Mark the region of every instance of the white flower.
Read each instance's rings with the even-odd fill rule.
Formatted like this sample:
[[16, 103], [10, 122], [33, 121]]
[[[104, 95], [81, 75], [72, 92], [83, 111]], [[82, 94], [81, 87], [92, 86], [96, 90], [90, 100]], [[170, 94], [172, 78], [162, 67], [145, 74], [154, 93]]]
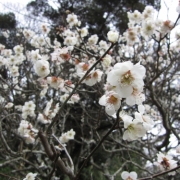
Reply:
[[126, 129], [123, 135], [123, 140], [131, 141], [136, 140], [139, 138], [144, 136], [146, 132], [146, 130], [143, 125], [143, 123], [138, 120], [134, 119], [133, 121], [133, 118], [130, 116], [126, 115], [125, 114], [122, 118], [124, 122], [124, 128]]
[[150, 35], [154, 34], [155, 30], [155, 24], [153, 20], [151, 19], [149, 19], [145, 21], [144, 22], [142, 25], [142, 30], [141, 28], [142, 34], [142, 35], [147, 36], [152, 36]]
[[68, 142], [69, 140], [67, 134], [68, 133], [63, 133], [60, 137], [59, 139], [62, 144], [64, 144]]
[[101, 80], [101, 77], [103, 73], [101, 70], [97, 69], [98, 70], [92, 71], [90, 72], [83, 82], [88, 85], [91, 86], [92, 86], [98, 82], [102, 81]]
[[77, 15], [73, 14], [68, 14], [67, 18], [66, 19], [66, 20], [72, 28], [73, 25], [74, 26], [78, 25], [78, 22]]
[[10, 72], [13, 77], [19, 76], [19, 66], [12, 65], [14, 66], [9, 67]]
[[176, 8], [176, 12], [180, 13], [180, 0]]
[[47, 34], [48, 34], [50, 30], [47, 26], [46, 24], [41, 24], [40, 28], [42, 32], [42, 33]]
[[161, 29], [161, 33], [165, 34], [170, 32], [173, 28], [174, 27], [174, 23], [172, 21], [168, 20], [164, 21], [162, 26]]
[[131, 106], [135, 105], [135, 104], [139, 105], [140, 103], [141, 105], [144, 100], [145, 102], [145, 96], [141, 91], [144, 89], [140, 90], [139, 90], [133, 87], [133, 91], [132, 94], [131, 94], [127, 97], [126, 98], [126, 103]]
[[107, 34], [108, 40], [113, 43], [117, 42], [119, 37], [119, 32], [115, 31], [109, 31]]
[[34, 65], [34, 69], [36, 74], [42, 78], [46, 77], [50, 72], [49, 67], [49, 62], [45, 60], [38, 60]]
[[82, 77], [90, 67], [90, 64], [82, 62], [80, 64], [79, 62], [76, 66], [77, 74], [79, 77]]
[[104, 68], [107, 69], [110, 65], [112, 61], [112, 57], [111, 56], [107, 54], [102, 60], [103, 61], [101, 61]]
[[71, 46], [72, 46], [76, 45], [77, 41], [77, 38], [75, 37], [67, 36], [64, 40], [64, 45]]
[[33, 101], [27, 101], [29, 102], [25, 102], [24, 106], [22, 108], [22, 116], [25, 120], [29, 114], [29, 116], [33, 116], [36, 114], [34, 113], [35, 109], [36, 106]]
[[51, 123], [51, 119], [50, 119], [46, 116], [40, 113], [39, 113], [37, 118], [38, 122], [42, 123], [43, 124], [47, 124]]
[[10, 102], [6, 104], [5, 108], [9, 109], [9, 108], [13, 107], [14, 104]]
[[180, 146], [179, 144], [176, 148], [176, 153], [180, 153]]
[[14, 50], [16, 54], [22, 53], [24, 48], [23, 47], [22, 45], [18, 45], [14, 47], [13, 50]]
[[84, 27], [85, 28], [80, 29], [80, 33], [81, 37], [84, 37], [88, 35], [88, 29]]
[[51, 77], [47, 77], [47, 83], [51, 85], [50, 86], [54, 88], [55, 89], [59, 89], [60, 87], [60, 89], [64, 87], [64, 80], [62, 78], [53, 76]]
[[108, 93], [102, 96], [99, 100], [99, 104], [103, 106], [105, 106], [105, 110], [107, 114], [111, 116], [115, 115], [116, 111], [120, 108], [121, 103], [121, 99], [119, 95], [113, 91], [109, 91]]
[[76, 132], [72, 129], [68, 131], [67, 132], [62, 134], [59, 139], [62, 144], [64, 144], [68, 142], [70, 140], [74, 139], [75, 133]]
[[32, 60], [34, 63], [40, 59], [41, 57], [39, 53], [39, 49], [35, 50], [32, 50], [30, 53], [31, 62]]
[[102, 49], [107, 50], [108, 48], [107, 42], [102, 40], [99, 42], [99, 46], [101, 50]]
[[154, 121], [147, 115], [143, 115], [144, 113], [145, 107], [143, 105], [139, 105], [138, 108], [139, 113], [137, 112], [135, 112], [135, 119], [140, 120], [138, 121], [142, 122], [144, 127], [147, 131], [152, 129], [154, 125]]
[[30, 144], [34, 143], [36, 134], [37, 134], [38, 130], [34, 129], [32, 125], [32, 124], [27, 121], [23, 120], [22, 119], [18, 129], [18, 132], [20, 135], [21, 136], [24, 138], [26, 143], [29, 144]]
[[71, 98], [71, 101], [75, 103], [77, 103], [80, 99], [79, 95], [77, 94], [73, 94]]
[[28, 173], [24, 179], [22, 180], [35, 180], [35, 178], [37, 175], [37, 173], [32, 174], [34, 173]]
[[68, 139], [70, 140], [74, 139], [75, 133], [76, 132], [72, 129], [66, 132], [66, 134]]
[[[177, 161], [171, 159], [173, 158], [173, 157], [169, 155], [164, 155], [163, 153], [159, 152], [157, 155], [157, 162], [153, 163], [157, 166], [158, 166], [161, 171], [167, 171], [172, 169], [176, 167], [177, 167]], [[174, 171], [169, 173], [167, 174], [169, 175], [175, 175], [176, 172]]]
[[143, 78], [145, 75], [145, 68], [139, 63], [138, 63], [134, 65], [129, 61], [121, 63], [119, 63], [115, 64], [114, 68], [108, 73], [107, 80], [108, 83], [113, 86], [116, 86], [116, 91], [120, 96], [125, 98], [129, 96], [133, 93], [133, 88], [140, 89], [142, 89], [143, 85], [144, 85]]
[[23, 33], [26, 39], [30, 40], [31, 37], [32, 39], [32, 37], [35, 33], [33, 31], [25, 29], [24, 31], [23, 29]]
[[138, 23], [142, 20], [142, 16], [140, 12], [137, 10], [136, 9], [133, 13], [127, 12], [129, 20], [129, 21], [133, 21], [133, 23]]
[[130, 172], [130, 173], [126, 171], [123, 171], [121, 174], [122, 179], [125, 180], [136, 180], [137, 178], [137, 173], [135, 172]]
[[97, 35], [95, 34], [96, 35], [91, 35], [88, 40], [88, 44], [91, 45], [95, 45], [97, 43], [98, 39], [99, 39]]

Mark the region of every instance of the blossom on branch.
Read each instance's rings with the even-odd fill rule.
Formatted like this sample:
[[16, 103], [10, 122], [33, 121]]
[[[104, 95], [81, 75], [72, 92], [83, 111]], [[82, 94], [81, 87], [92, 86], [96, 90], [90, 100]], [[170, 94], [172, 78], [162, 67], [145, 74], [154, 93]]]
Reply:
[[120, 108], [121, 103], [121, 99], [119, 95], [115, 92], [114, 91], [110, 91], [108, 92], [99, 99], [99, 103], [100, 105], [105, 106], [105, 110], [107, 114], [111, 116], [115, 115], [116, 111]]
[[22, 180], [35, 180], [35, 178], [37, 175], [37, 173], [30, 173], [32, 172], [28, 173], [24, 179]]
[[123, 171], [121, 174], [122, 179], [125, 180], [137, 180], [137, 173], [133, 171], [134, 172], [130, 172], [130, 173], [126, 171]]
[[116, 86], [116, 92], [123, 98], [125, 98], [129, 96], [133, 93], [133, 88], [135, 88], [140, 91], [141, 91], [142, 88], [144, 84], [143, 79], [145, 76], [145, 68], [139, 63], [133, 65], [133, 63], [129, 61], [126, 62], [118, 63], [115, 64], [113, 69], [108, 73], [107, 80], [108, 83], [113, 86]]
[[[173, 157], [169, 155], [164, 155], [163, 153], [159, 152], [157, 155], [157, 162], [154, 162], [154, 166], [155, 164], [160, 170], [161, 171], [167, 171], [172, 169], [176, 167], [177, 167], [177, 161], [173, 160]], [[174, 175], [177, 173], [174, 171], [170, 172], [169, 171], [168, 175]]]
[[124, 128], [126, 129], [123, 135], [123, 140], [131, 141], [136, 140], [139, 138], [143, 137], [145, 135], [146, 131], [146, 129], [144, 127], [142, 122], [136, 119], [132, 120], [134, 119], [130, 116], [126, 115], [125, 114], [122, 118], [124, 122]]
[[34, 69], [36, 74], [42, 78], [46, 77], [50, 72], [49, 67], [49, 62], [45, 60], [38, 60], [34, 65]]

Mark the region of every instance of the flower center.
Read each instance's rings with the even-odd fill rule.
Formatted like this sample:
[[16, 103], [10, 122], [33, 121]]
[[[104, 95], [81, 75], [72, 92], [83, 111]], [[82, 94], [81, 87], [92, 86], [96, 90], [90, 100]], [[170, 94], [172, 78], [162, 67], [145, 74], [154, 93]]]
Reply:
[[162, 166], [166, 169], [170, 167], [170, 163], [169, 163], [167, 158], [164, 157], [162, 162], [161, 163]]
[[43, 65], [41, 68], [41, 71], [45, 71], [46, 69], [45, 65], [44, 67]]
[[82, 71], [87, 71], [89, 68], [89, 64], [83, 64], [82, 69], [84, 70]]
[[111, 95], [108, 100], [108, 103], [113, 104], [117, 104], [118, 100], [118, 98], [114, 97], [116, 96]]
[[129, 177], [125, 180], [134, 180], [130, 177]]
[[134, 79], [134, 78], [131, 73], [130, 70], [128, 71], [124, 74], [122, 75], [121, 80], [121, 84], [124, 86], [131, 85]]
[[98, 73], [96, 72], [95, 73], [94, 71], [93, 76], [96, 80], [98, 77]]

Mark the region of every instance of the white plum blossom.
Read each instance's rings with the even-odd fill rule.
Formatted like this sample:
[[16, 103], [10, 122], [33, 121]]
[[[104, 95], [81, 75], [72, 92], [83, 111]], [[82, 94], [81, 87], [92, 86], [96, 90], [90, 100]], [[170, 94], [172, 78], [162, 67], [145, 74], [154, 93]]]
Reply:
[[13, 49], [16, 54], [22, 53], [24, 48], [23, 47], [22, 45], [18, 45], [13, 48]]
[[35, 180], [35, 178], [37, 175], [37, 173], [30, 173], [32, 172], [28, 173], [24, 179], [22, 180]]
[[49, 62], [45, 60], [38, 60], [34, 65], [34, 69], [36, 74], [42, 78], [46, 77], [50, 72], [49, 67]]
[[13, 77], [15, 77], [19, 76], [19, 66], [12, 65], [14, 66], [10, 66], [9, 69], [10, 72]]
[[99, 43], [99, 48], [102, 49], [107, 50], [108, 49], [108, 45], [106, 41], [101, 40]]
[[59, 139], [62, 144], [64, 144], [68, 142], [69, 140], [73, 140], [75, 135], [75, 131], [72, 129], [68, 131], [67, 132], [62, 134]]
[[106, 56], [102, 59], [102, 62], [103, 68], [107, 69], [107, 67], [108, 69], [112, 61], [112, 56], [111, 56], [107, 54], [108, 55], [104, 55]]
[[171, 21], [169, 20], [165, 20], [167, 21], [164, 21], [162, 25], [161, 30], [160, 30], [162, 34], [164, 34], [168, 33], [173, 29], [174, 25], [175, 24]]
[[35, 142], [35, 137], [37, 134], [38, 130], [34, 128], [33, 128], [32, 124], [25, 120], [21, 120], [21, 122], [18, 129], [18, 132], [20, 135], [21, 136], [26, 140], [24, 141], [28, 144], [31, 144]]
[[86, 37], [88, 34], [88, 29], [85, 27], [80, 29], [80, 33], [81, 37]]
[[[154, 166], [155, 164], [160, 170], [161, 171], [167, 171], [177, 167], [177, 161], [173, 160], [173, 157], [170, 155], [166, 155], [160, 152], [157, 154], [157, 162], [154, 162]], [[177, 172], [173, 171], [169, 173], [167, 174], [169, 175], [175, 175], [176, 173]]]
[[37, 50], [32, 50], [30, 53], [30, 57], [32, 62], [34, 63], [39, 60], [41, 59], [41, 57], [39, 53], [39, 49], [35, 49]]
[[109, 31], [107, 34], [108, 40], [113, 43], [117, 42], [119, 38], [119, 32], [115, 31]]
[[51, 57], [52, 57], [51, 59], [54, 63], [54, 61], [60, 63], [62, 63], [69, 60], [71, 56], [70, 55], [68, 50], [69, 49], [65, 47], [63, 48], [55, 48], [54, 52], [52, 54], [51, 52]]
[[142, 29], [141, 29], [143, 37], [144, 36], [148, 36], [148, 37], [154, 34], [156, 26], [155, 25], [154, 20], [150, 19], [147, 20], [142, 23]]
[[139, 105], [138, 108], [139, 113], [137, 112], [135, 112], [135, 119], [136, 119], [143, 123], [144, 128], [148, 131], [152, 129], [154, 125], [154, 121], [149, 117], [151, 116], [145, 115], [144, 116], [145, 108], [143, 105]]
[[125, 180], [137, 180], [137, 173], [133, 171], [131, 172], [123, 171], [121, 174], [122, 179]]
[[75, 37], [67, 36], [64, 40], [64, 45], [71, 46], [72, 46], [76, 45], [77, 41], [77, 38]]
[[27, 40], [30, 40], [34, 35], [35, 34], [32, 30], [24, 29], [23, 32], [23, 34]]
[[139, 63], [133, 65], [133, 63], [129, 61], [125, 61], [127, 62], [117, 63], [115, 64], [113, 69], [108, 73], [107, 80], [108, 83], [113, 86], [116, 86], [116, 92], [123, 98], [125, 98], [129, 96], [133, 93], [133, 88], [140, 89], [143, 87], [144, 83], [143, 79], [145, 75], [145, 68]]
[[78, 94], [73, 94], [71, 98], [71, 101], [75, 103], [79, 102], [80, 98]]
[[31, 116], [35, 116], [35, 113], [34, 113], [36, 105], [35, 104], [33, 101], [27, 101], [29, 102], [25, 102], [24, 106], [22, 108], [22, 116], [25, 120], [29, 114], [30, 117]]
[[100, 105], [105, 106], [105, 110], [107, 114], [111, 116], [115, 115], [116, 111], [120, 108], [121, 103], [121, 99], [119, 95], [115, 92], [114, 91], [110, 91], [108, 92], [99, 99], [99, 103]]
[[176, 12], [180, 14], [180, 2], [179, 0], [177, 7], [176, 8]]
[[64, 80], [62, 78], [53, 76], [51, 77], [47, 77], [47, 83], [53, 88], [57, 90], [58, 89], [62, 89], [64, 86]]
[[80, 77], [82, 77], [90, 67], [90, 64], [89, 63], [81, 62], [76, 65], [77, 75]]
[[46, 106], [43, 111], [43, 113], [39, 113], [37, 118], [38, 122], [41, 122], [43, 124], [47, 124], [51, 123], [52, 118], [55, 117], [55, 116], [57, 113], [59, 109], [59, 103], [56, 103], [55, 107], [53, 104], [52, 106], [53, 101], [51, 98], [51, 100], [47, 102]]
[[78, 22], [77, 15], [73, 14], [68, 14], [67, 18], [66, 19], [66, 20], [70, 26], [70, 27], [78, 25]]
[[60, 90], [63, 92], [68, 93], [72, 92], [72, 91], [75, 86], [70, 80], [65, 80], [64, 83], [65, 81], [64, 87]]
[[136, 9], [133, 13], [127, 12], [128, 18], [130, 22], [136, 23], [140, 23], [142, 19], [142, 17], [141, 13], [137, 10]]
[[75, 131], [72, 129], [66, 132], [67, 138], [67, 139], [72, 140], [73, 140], [75, 135]]
[[51, 123], [51, 119], [46, 116], [43, 114], [39, 113], [37, 118], [38, 122], [39, 122], [43, 124], [47, 124]]
[[97, 69], [95, 71], [91, 71], [84, 80], [83, 82], [87, 85], [90, 86], [92, 86], [98, 82], [102, 81], [101, 80], [101, 79], [103, 72], [101, 70]]
[[48, 28], [46, 24], [41, 24], [40, 28], [42, 33], [44, 34], [48, 34], [50, 30], [50, 28]]
[[176, 148], [176, 153], [180, 153], [180, 146], [179, 144]]
[[140, 91], [140, 88], [138, 91], [138, 89], [133, 87], [133, 92], [127, 97], [126, 98], [126, 103], [131, 106], [135, 105], [135, 104], [139, 105], [142, 104], [143, 101], [145, 101], [145, 95], [142, 93], [143, 89], [143, 87]]
[[145, 135], [146, 131], [146, 129], [144, 127], [142, 122], [136, 119], [132, 120], [134, 119], [130, 116], [128, 115], [124, 115], [123, 114], [122, 119], [124, 122], [124, 128], [126, 129], [123, 135], [123, 140], [131, 141], [136, 140], [139, 138], [143, 137]]
[[97, 44], [98, 40], [99, 39], [97, 35], [95, 34], [96, 35], [91, 35], [88, 39], [88, 43], [89, 45], [93, 45]]
[[9, 109], [10, 108], [14, 106], [14, 104], [10, 102], [6, 104], [5, 108]]

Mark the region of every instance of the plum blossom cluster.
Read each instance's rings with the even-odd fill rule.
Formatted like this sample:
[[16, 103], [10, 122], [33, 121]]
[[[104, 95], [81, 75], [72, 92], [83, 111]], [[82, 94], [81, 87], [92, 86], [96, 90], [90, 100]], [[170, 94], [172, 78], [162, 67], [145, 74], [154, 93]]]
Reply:
[[102, 105], [106, 107], [106, 113], [111, 116], [115, 115], [116, 111], [120, 108], [121, 103], [120, 102], [122, 98], [126, 98], [126, 103], [131, 106], [135, 105], [135, 104], [139, 105], [140, 104], [145, 100], [145, 96], [143, 94], [143, 89], [144, 83], [143, 79], [145, 76], [145, 68], [139, 63], [133, 65], [133, 63], [129, 61], [126, 62], [118, 63], [117, 62], [114, 66], [108, 73], [107, 76], [107, 84], [112, 87], [110, 92], [107, 88], [107, 90], [103, 96], [101, 97], [99, 101], [100, 105]]
[[[158, 161], [154, 162], [154, 166], [155, 164], [159, 169], [161, 171], [167, 171], [173, 169], [177, 167], [177, 161], [173, 160], [173, 157], [170, 155], [166, 155], [160, 152], [157, 154], [157, 160]], [[174, 175], [177, 173], [174, 171], [170, 172], [169, 171], [168, 175]]]
[[33, 101], [27, 101], [29, 102], [25, 102], [24, 106], [22, 108], [22, 117], [23, 119], [27, 119], [28, 116], [34, 117], [35, 115], [35, 111], [34, 113], [35, 109], [36, 106]]
[[60, 143], [65, 144], [69, 142], [69, 140], [73, 140], [76, 133], [74, 133], [76, 132], [72, 129], [64, 133], [62, 133], [62, 134], [59, 138]]
[[19, 135], [23, 137], [24, 138], [26, 143], [29, 144], [31, 144], [35, 142], [35, 138], [38, 132], [38, 130], [34, 128], [33, 128], [32, 124], [25, 120], [21, 120], [18, 130]]
[[121, 174], [122, 179], [125, 180], [137, 180], [137, 173], [133, 171], [131, 172], [123, 171]]
[[[93, 34], [88, 37], [88, 29], [85, 27], [79, 27], [81, 23], [78, 19], [78, 16], [74, 14], [68, 14], [66, 20], [68, 24], [68, 28], [62, 28], [60, 35], [64, 40], [62, 44], [55, 39], [52, 43], [48, 35], [50, 29], [43, 23], [40, 28], [43, 36], [36, 33], [30, 30], [24, 29], [22, 32], [26, 40], [34, 49], [23, 55], [25, 48], [21, 45], [16, 45], [13, 50], [7, 49], [2, 45], [0, 45], [0, 66], [7, 68], [9, 71], [8, 75], [12, 81], [15, 89], [9, 97], [13, 99], [13, 94], [21, 94], [23, 99], [27, 99], [21, 109], [22, 120], [17, 131], [27, 144], [33, 144], [37, 135], [38, 130], [32, 126], [36, 123], [39, 129], [46, 127], [53, 122], [57, 115], [63, 116], [62, 110], [59, 114], [60, 107], [67, 101], [67, 106], [75, 106], [81, 99], [80, 92], [86, 90], [80, 88], [85, 87], [96, 89], [96, 85], [103, 85], [105, 91], [99, 100], [99, 104], [105, 107], [106, 114], [112, 117], [116, 117], [117, 111], [123, 106], [134, 109], [139, 109], [133, 113], [133, 117], [127, 113], [118, 115], [123, 123], [124, 133], [122, 139], [128, 141], [134, 141], [145, 136], [145, 134], [153, 128], [154, 122], [145, 112], [145, 110], [154, 108], [142, 104], [145, 100], [145, 95], [143, 91], [146, 71], [145, 67], [141, 64], [153, 63], [153, 58], [150, 51], [137, 54], [138, 61], [134, 60], [135, 64], [131, 62], [132, 58], [137, 50], [137, 43], [150, 49], [152, 49], [153, 44], [149, 43], [140, 43], [142, 38], [146, 41], [152, 37], [157, 41], [168, 33], [174, 27], [174, 23], [169, 20], [163, 21], [154, 19], [154, 8], [148, 5], [142, 13], [136, 10], [133, 12], [128, 12], [128, 16], [129, 20], [128, 29], [121, 37], [118, 31], [109, 31], [107, 34], [108, 41], [99, 40], [98, 34]], [[167, 171], [177, 167], [177, 162], [170, 156], [159, 153], [156, 164], [161, 171]], [[76, 132], [72, 129], [62, 133], [58, 140], [60, 143], [57, 148], [61, 150], [69, 141], [74, 139]], [[163, 46], [159, 55], [159, 70], [168, 65], [170, 61], [164, 63], [162, 55], [167, 52], [167, 48]], [[124, 171], [121, 175], [123, 180], [137, 180], [137, 173]], [[126, 44], [121, 46], [117, 54], [114, 53], [113, 45], [118, 44], [120, 41]], [[28, 173], [24, 180], [34, 180], [37, 174]], [[15, 104], [6, 102], [5, 108], [11, 110]], [[34, 85], [36, 89], [33, 95], [27, 89]], [[29, 65], [23, 71], [22, 67], [23, 63]], [[22, 72], [27, 70], [27, 78]], [[83, 43], [86, 48], [80, 47]], [[176, 173], [172, 172], [168, 175], [173, 175]], [[11, 86], [7, 82], [6, 87]], [[179, 147], [176, 152], [180, 152]], [[127, 57], [128, 61], [123, 60]], [[26, 91], [21, 90], [25, 87]], [[175, 34], [179, 38], [179, 34]], [[84, 84], [80, 86], [80, 82]], [[16, 110], [19, 107], [15, 106]]]
[[48, 102], [47, 102], [46, 106], [43, 111], [43, 113], [39, 113], [37, 118], [38, 122], [42, 123], [43, 124], [47, 124], [51, 123], [52, 117], [53, 119], [56, 115], [59, 109], [59, 103], [55, 103], [57, 104], [53, 106], [53, 101], [52, 99]]
[[37, 175], [36, 173], [30, 173], [32, 172], [28, 173], [24, 179], [22, 180], [35, 180], [35, 179]]

